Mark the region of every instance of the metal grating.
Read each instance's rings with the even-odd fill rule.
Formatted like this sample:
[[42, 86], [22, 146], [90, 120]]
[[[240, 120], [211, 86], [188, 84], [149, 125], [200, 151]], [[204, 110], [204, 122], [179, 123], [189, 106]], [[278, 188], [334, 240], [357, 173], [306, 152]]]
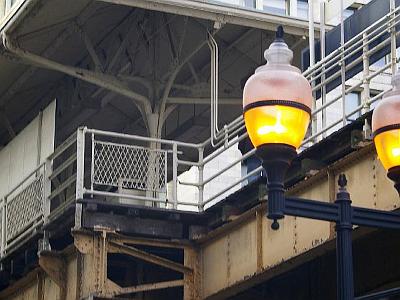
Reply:
[[6, 216], [6, 240], [8, 241], [14, 238], [28, 227], [33, 224], [33, 222], [41, 216], [43, 216], [43, 205], [44, 201], [43, 196], [43, 174], [41, 174], [19, 192], [12, 198], [7, 199]]
[[166, 168], [167, 170], [167, 152], [163, 150], [154, 150], [136, 146], [121, 144], [117, 144], [108, 142], [94, 141], [93, 175], [92, 175], [94, 184], [98, 185], [120, 187], [127, 189], [134, 189], [157, 192], [165, 192], [167, 183]]

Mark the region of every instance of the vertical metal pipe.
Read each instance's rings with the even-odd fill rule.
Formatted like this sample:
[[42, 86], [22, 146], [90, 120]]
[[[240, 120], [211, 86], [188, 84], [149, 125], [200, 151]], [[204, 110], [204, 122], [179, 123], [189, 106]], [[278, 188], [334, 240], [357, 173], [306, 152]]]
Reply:
[[43, 116], [43, 111], [40, 111], [38, 117], [38, 123], [37, 148], [37, 166], [39, 166], [41, 162], [41, 154], [42, 142], [42, 138]]
[[173, 174], [173, 189], [172, 193], [173, 203], [173, 208], [176, 209], [177, 209], [178, 197], [178, 190], [177, 192], [178, 185], [177, 187], [178, 180], [177, 175], [178, 177], [178, 169], [177, 171], [178, 165], [178, 156], [177, 151], [178, 151], [176, 142], [174, 143], [172, 148], [173, 150], [172, 164]]
[[[391, 29], [391, 66], [392, 74], [396, 74], [397, 55], [396, 36], [396, 26], [393, 26]], [[393, 12], [396, 8], [395, 0], [390, 0], [390, 11]], [[395, 13], [393, 13], [391, 19], [392, 17], [392, 22], [389, 23], [392, 25], [395, 23], [395, 17], [396, 19]]]
[[368, 35], [365, 31], [365, 33], [363, 33], [363, 82], [362, 101], [363, 105], [361, 114], [362, 113], [363, 114], [369, 111], [369, 106], [368, 102], [370, 98], [370, 83], [368, 79], [369, 73], [370, 63], [369, 65], [368, 46]]
[[341, 12], [340, 14], [341, 42], [341, 83], [342, 103], [342, 120], [343, 126], [346, 126], [347, 121], [346, 118], [346, 93], [345, 80], [346, 82], [345, 75], [345, 70], [344, 47], [345, 41], [344, 20], [344, 7], [343, 0], [341, 0], [340, 3], [340, 8]]
[[[315, 63], [315, 31], [314, 12], [314, 8], [313, 1], [309, 1], [309, 9], [308, 14], [309, 14], [308, 18], [309, 24], [309, 56], [310, 64], [309, 68], [313, 67]], [[311, 123], [312, 135], [316, 134], [318, 130], [318, 123], [317, 125], [318, 120], [316, 115], [315, 114], [312, 118]], [[312, 110], [316, 110], [316, 100], [313, 96]], [[310, 78], [311, 84], [313, 87], [315, 84], [312, 77]]]
[[[322, 61], [325, 57], [326, 50], [325, 49], [325, 42], [326, 44], [325, 35], [326, 31], [325, 26], [325, 1], [321, 1], [320, 4], [320, 35], [321, 55], [321, 59]], [[326, 102], [326, 85], [322, 83], [321, 90], [321, 105], [324, 106]], [[321, 128], [323, 129], [325, 128], [327, 123], [326, 116], [326, 108], [324, 108], [321, 113], [322, 117], [321, 123]], [[324, 82], [325, 80], [325, 67], [323, 66], [321, 72], [322, 70], [323, 75], [321, 77], [321, 81]], [[323, 138], [325, 138], [327, 133], [325, 130], [322, 135]]]
[[211, 53], [211, 79], [210, 77], [211, 83], [211, 133], [210, 131], [211, 139], [211, 145], [215, 147], [215, 140], [217, 140], [220, 132], [218, 126], [218, 67], [218, 45], [217, 43], [211, 34], [209, 34], [208, 39], [208, 45], [210, 49]]
[[339, 177], [339, 191], [337, 194], [337, 198], [335, 202], [339, 205], [339, 220], [336, 224], [337, 239], [336, 240], [336, 253], [337, 257], [336, 261], [337, 265], [337, 299], [342, 300], [354, 300], [354, 283], [353, 270], [352, 247], [352, 210], [350, 196], [346, 189], [347, 181], [343, 173]]
[[198, 204], [199, 210], [200, 212], [204, 210], [204, 203], [203, 205], [204, 199], [204, 148], [199, 148], [199, 164], [198, 168], [199, 178], [199, 184], [198, 188], [199, 194], [199, 200]]
[[309, 14], [308, 18], [309, 22], [309, 38], [310, 58], [310, 67], [312, 67], [315, 63], [315, 30], [314, 25], [315, 27], [314, 20], [314, 8], [313, 1], [309, 1]]

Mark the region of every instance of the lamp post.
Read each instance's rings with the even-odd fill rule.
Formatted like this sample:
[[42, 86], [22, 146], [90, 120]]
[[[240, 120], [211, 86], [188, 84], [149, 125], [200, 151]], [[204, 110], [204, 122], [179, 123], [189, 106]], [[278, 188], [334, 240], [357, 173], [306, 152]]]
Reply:
[[[267, 175], [268, 206], [267, 217], [272, 220], [272, 229], [277, 230], [279, 226], [278, 220], [287, 215], [327, 221], [336, 223], [335, 229], [337, 233], [336, 246], [337, 260], [337, 298], [341, 300], [354, 300], [354, 290], [352, 250], [352, 230], [354, 225], [382, 228], [400, 229], [400, 216], [396, 213], [352, 206], [350, 196], [346, 189], [347, 180], [344, 174], [340, 175], [338, 180], [339, 188], [335, 203], [328, 203], [309, 199], [291, 198], [286, 198], [284, 194], [284, 183], [285, 175], [292, 161], [297, 155], [296, 151], [300, 145], [306, 133], [309, 124], [311, 113], [312, 94], [310, 85], [306, 79], [301, 75], [300, 70], [290, 64], [293, 56], [292, 52], [283, 40], [283, 28], [279, 25], [276, 35], [276, 39], [265, 52], [267, 64], [258, 68], [245, 84], [243, 95], [243, 108], [246, 127], [251, 141], [256, 148], [256, 155], [261, 159]], [[397, 118], [394, 117], [386, 122], [375, 122], [376, 127], [375, 138], [379, 155], [393, 151], [397, 153], [391, 145], [397, 144], [398, 148], [398, 160], [393, 164], [388, 164], [389, 169], [388, 177], [400, 181], [400, 116], [395, 125], [387, 124]], [[382, 102], [382, 108], [378, 108], [372, 120], [379, 119], [380, 111], [385, 115], [387, 108], [383, 105], [384, 101], [389, 102], [390, 97]], [[377, 293], [367, 298], [361, 297], [356, 299], [378, 299], [384, 293]], [[395, 86], [394, 94], [400, 98], [400, 84]], [[391, 139], [381, 136], [389, 127]], [[400, 100], [394, 105], [400, 115]], [[399, 84], [400, 78], [395, 76], [394, 84]], [[397, 102], [393, 99], [391, 103]]]

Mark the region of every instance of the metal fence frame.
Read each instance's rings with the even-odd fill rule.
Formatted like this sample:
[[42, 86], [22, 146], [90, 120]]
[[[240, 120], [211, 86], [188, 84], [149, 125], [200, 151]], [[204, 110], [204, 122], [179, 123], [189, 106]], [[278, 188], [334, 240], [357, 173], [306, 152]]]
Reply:
[[[0, 238], [1, 252], [1, 256], [5, 255], [9, 249], [13, 247], [33, 232], [37, 230], [44, 222], [46, 205], [45, 201], [46, 197], [46, 167], [45, 163], [42, 163], [26, 176], [25, 176], [23, 180], [11, 189], [1, 200], [1, 204], [0, 208], [1, 214], [1, 234]], [[11, 214], [16, 213], [20, 211], [22, 212], [19, 218], [12, 218]], [[13, 229], [9, 227], [13, 225]], [[26, 207], [27, 205], [31, 207]]]

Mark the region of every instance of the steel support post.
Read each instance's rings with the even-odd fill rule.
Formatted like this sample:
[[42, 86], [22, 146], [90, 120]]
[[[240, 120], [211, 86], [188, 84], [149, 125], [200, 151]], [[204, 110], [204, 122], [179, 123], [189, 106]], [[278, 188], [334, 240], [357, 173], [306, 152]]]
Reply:
[[345, 187], [347, 183], [344, 175], [342, 174], [339, 178], [339, 191], [337, 194], [337, 200], [334, 202], [338, 204], [339, 214], [339, 219], [336, 225], [337, 238], [336, 239], [336, 253], [337, 275], [337, 299], [342, 300], [354, 300], [354, 285], [353, 270], [352, 247], [352, 210], [350, 196]]
[[[80, 200], [83, 199], [84, 193], [84, 172], [85, 164], [84, 166], [85, 152], [85, 136], [87, 128], [85, 127], [80, 127], [77, 132], [77, 168], [76, 191], [76, 200]], [[76, 203], [75, 208], [75, 229], [81, 228], [82, 207], [82, 203]]]

